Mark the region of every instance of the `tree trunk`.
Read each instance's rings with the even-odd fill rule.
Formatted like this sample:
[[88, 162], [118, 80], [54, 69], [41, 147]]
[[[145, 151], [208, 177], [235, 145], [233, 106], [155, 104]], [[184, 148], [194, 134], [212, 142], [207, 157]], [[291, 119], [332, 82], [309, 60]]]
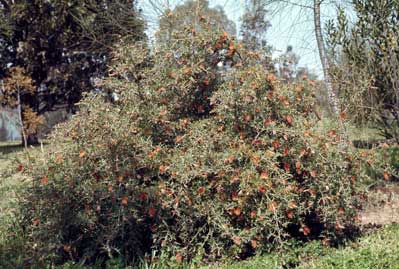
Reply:
[[21, 133], [22, 143], [25, 148], [27, 148], [28, 145], [37, 145], [39, 144], [39, 140], [37, 134], [27, 134], [25, 131], [23, 120], [23, 114], [20, 95], [20, 91], [18, 88], [18, 114], [21, 127]]
[[22, 106], [21, 104], [20, 91], [18, 87], [18, 114], [21, 127], [21, 132], [22, 144], [23, 144], [26, 149], [28, 144], [28, 143], [23, 122], [22, 111]]
[[329, 71], [329, 62], [327, 56], [323, 38], [321, 26], [321, 16], [320, 12], [321, 0], [314, 0], [314, 18], [315, 32], [319, 53], [320, 58], [323, 70], [324, 77], [328, 96], [329, 101], [332, 111], [335, 115], [339, 115], [339, 102], [337, 97], [333, 89], [331, 78]]
[[27, 145], [37, 145], [39, 144], [39, 140], [37, 134], [29, 134], [27, 137], [26, 141]]

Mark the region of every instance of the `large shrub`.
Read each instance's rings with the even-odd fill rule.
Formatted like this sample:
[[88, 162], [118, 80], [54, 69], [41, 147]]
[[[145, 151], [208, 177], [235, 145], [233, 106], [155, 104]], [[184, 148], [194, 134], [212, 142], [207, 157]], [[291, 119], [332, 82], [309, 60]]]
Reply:
[[306, 238], [324, 238], [325, 242], [343, 236], [346, 229], [355, 224], [357, 201], [356, 182], [361, 176], [357, 157], [346, 149], [337, 131], [319, 132], [314, 127], [317, 118], [313, 111], [315, 99], [311, 80], [289, 85], [281, 84], [259, 64], [257, 52], [243, 51], [226, 33], [200, 32], [188, 28], [185, 32], [175, 34], [173, 42], [154, 48], [151, 52], [137, 46], [122, 44], [115, 51], [111, 78], [103, 82], [103, 87], [119, 92], [119, 100], [113, 103], [106, 102], [100, 94], [91, 94], [81, 104], [80, 113], [57, 130], [52, 141], [53, 148], [46, 163], [33, 165], [30, 170], [34, 179], [23, 197], [21, 221], [29, 235], [32, 257], [49, 258], [59, 262], [69, 259], [85, 259], [89, 262], [101, 257], [121, 255], [129, 262], [153, 249], [161, 251], [181, 262], [197, 256], [211, 260], [226, 256], [243, 257], [260, 250], [278, 245], [293, 237]]

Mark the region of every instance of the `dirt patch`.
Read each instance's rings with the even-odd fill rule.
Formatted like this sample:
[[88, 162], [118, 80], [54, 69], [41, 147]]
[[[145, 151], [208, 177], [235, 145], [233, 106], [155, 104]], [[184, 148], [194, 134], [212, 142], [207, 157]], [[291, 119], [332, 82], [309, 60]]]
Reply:
[[394, 186], [390, 186], [378, 187], [372, 190], [370, 194], [370, 204], [364, 208], [360, 215], [360, 220], [362, 225], [385, 225], [395, 223], [399, 223], [399, 186], [398, 185]]

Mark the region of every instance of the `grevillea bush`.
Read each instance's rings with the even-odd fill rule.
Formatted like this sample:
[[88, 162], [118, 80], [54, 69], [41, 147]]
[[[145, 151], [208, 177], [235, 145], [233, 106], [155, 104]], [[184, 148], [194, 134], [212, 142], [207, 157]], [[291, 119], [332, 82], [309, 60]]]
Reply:
[[109, 79], [102, 81], [102, 87], [118, 93], [120, 99], [108, 103], [101, 94], [90, 94], [81, 103], [79, 113], [55, 131], [47, 161], [26, 167], [26, 172], [32, 174], [33, 180], [21, 200], [21, 222], [28, 235], [28, 247], [33, 257], [61, 262], [68, 260], [84, 260], [90, 263], [101, 257], [122, 256], [127, 263], [154, 251], [168, 255], [179, 263], [198, 257], [209, 261], [229, 257], [241, 258], [282, 244], [291, 238], [311, 239], [320, 237], [327, 245], [345, 235], [346, 230], [356, 224], [358, 201], [357, 183], [362, 177], [360, 158], [346, 147], [337, 130], [321, 131], [314, 127], [319, 117], [313, 111], [315, 104], [313, 82], [307, 80], [294, 84], [284, 84], [265, 71], [256, 52], [246, 51], [225, 33], [207, 32], [205, 23], [200, 32], [188, 28], [185, 32], [175, 34], [173, 41], [158, 45], [150, 51], [137, 45], [122, 44], [114, 51], [114, 62]]
[[368, 151], [361, 151], [360, 153], [363, 158], [367, 158], [366, 164], [364, 165], [364, 169], [372, 180], [372, 184], [380, 184], [383, 182], [388, 182], [399, 181], [399, 145], [395, 144], [388, 145], [387, 143], [384, 143]]

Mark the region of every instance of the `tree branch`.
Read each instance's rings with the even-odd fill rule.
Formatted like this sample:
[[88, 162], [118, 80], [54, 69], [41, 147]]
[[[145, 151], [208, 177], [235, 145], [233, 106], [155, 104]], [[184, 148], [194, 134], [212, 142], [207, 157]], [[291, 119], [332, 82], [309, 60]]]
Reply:
[[10, 6], [9, 5], [6, 1], [7, 0], [0, 0], [0, 3], [7, 12], [11, 11], [10, 10]]
[[295, 1], [285, 0], [269, 0], [265, 1], [266, 3], [267, 4], [277, 3], [278, 2], [283, 3], [294, 6], [300, 7], [302, 8], [313, 9], [313, 6], [309, 5], [299, 4], [301, 3], [295, 3]]

